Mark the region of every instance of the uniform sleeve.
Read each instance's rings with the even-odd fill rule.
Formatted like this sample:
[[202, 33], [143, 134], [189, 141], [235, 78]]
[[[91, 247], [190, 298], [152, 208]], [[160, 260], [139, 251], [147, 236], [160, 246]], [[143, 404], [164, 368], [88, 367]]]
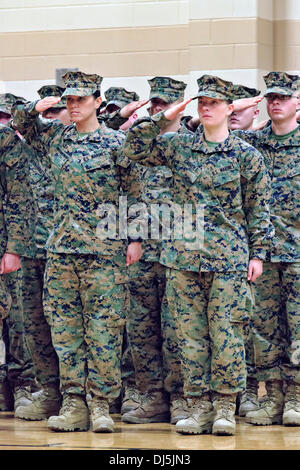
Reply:
[[169, 121], [165, 118], [162, 112], [155, 115], [151, 118], [143, 118], [136, 121], [128, 131], [124, 147], [124, 155], [133, 160], [142, 160], [142, 164], [147, 166], [158, 165], [164, 165], [169, 166], [169, 163], [175, 153], [176, 145], [176, 141], [178, 138], [178, 133], [170, 133], [159, 135], [161, 131]]
[[233, 134], [246, 142], [250, 145], [256, 148], [258, 147], [259, 141], [257, 133], [254, 131], [250, 131], [238, 130], [239, 129], [230, 132]]
[[28, 144], [30, 145], [39, 140], [41, 141], [45, 149], [48, 150], [51, 142], [56, 132], [64, 126], [60, 121], [56, 120], [52, 121], [41, 118], [39, 113], [35, 109], [37, 101], [30, 102], [13, 106], [12, 110], [13, 118], [13, 123], [15, 127], [25, 139]]
[[243, 152], [243, 157], [241, 165], [241, 174], [242, 190], [244, 209], [247, 221], [247, 227], [249, 239], [250, 259], [256, 258], [264, 260], [270, 247], [271, 238], [274, 236], [274, 228], [270, 220], [270, 214], [269, 203], [271, 195], [271, 189], [269, 177], [261, 154], [253, 148], [250, 147]]
[[1, 146], [2, 160], [5, 173], [3, 181], [5, 196], [4, 215], [7, 237], [6, 253], [16, 253], [20, 255], [24, 255], [28, 248], [29, 241], [32, 235], [34, 222], [34, 213], [32, 193], [28, 183], [26, 171], [27, 165], [27, 153], [21, 141], [13, 131], [6, 136], [5, 141]]

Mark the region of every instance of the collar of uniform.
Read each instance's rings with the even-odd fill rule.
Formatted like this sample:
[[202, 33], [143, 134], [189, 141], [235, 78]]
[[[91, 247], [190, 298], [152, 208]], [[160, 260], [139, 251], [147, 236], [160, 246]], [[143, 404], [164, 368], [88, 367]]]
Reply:
[[81, 136], [79, 135], [77, 130], [75, 124], [72, 125], [67, 127], [64, 134], [64, 139], [72, 140], [74, 142], [80, 142], [84, 141], [97, 142], [101, 141], [103, 137], [103, 127], [105, 127], [104, 123], [100, 123], [99, 122], [100, 126], [95, 132], [86, 134]]
[[220, 143], [214, 147], [210, 147], [207, 143], [204, 136], [204, 132], [203, 132], [198, 128], [195, 135], [192, 146], [192, 150], [198, 152], [202, 152], [206, 154], [211, 154], [219, 152], [224, 152], [231, 150], [237, 141], [237, 137], [230, 133], [225, 141]]
[[273, 148], [278, 148], [282, 147], [291, 146], [299, 147], [300, 145], [300, 126], [299, 124], [297, 132], [284, 141], [279, 141], [275, 138], [273, 134], [271, 125], [262, 130], [258, 133], [261, 142]]

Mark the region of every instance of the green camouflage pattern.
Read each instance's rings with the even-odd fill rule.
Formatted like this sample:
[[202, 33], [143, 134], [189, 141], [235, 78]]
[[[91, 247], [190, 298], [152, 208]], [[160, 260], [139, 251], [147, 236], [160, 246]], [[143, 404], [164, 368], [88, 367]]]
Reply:
[[0, 94], [0, 112], [2, 112], [11, 115], [12, 113], [12, 106], [16, 104], [17, 103], [22, 104], [20, 103], [25, 103], [27, 100], [25, 98], [17, 96], [13, 94], [9, 93], [3, 93], [5, 94]]
[[23, 274], [21, 268], [20, 270], [3, 275], [3, 278], [7, 292], [10, 294], [12, 302], [9, 310], [9, 314], [4, 321], [7, 332], [5, 374], [12, 389], [20, 386], [25, 387], [31, 387], [34, 383], [35, 378], [31, 356], [27, 344], [24, 326], [22, 290], [22, 278]]
[[251, 314], [253, 302], [250, 286], [247, 282], [247, 272], [211, 272], [197, 273], [168, 268], [166, 272], [167, 281], [166, 288], [166, 296], [168, 300], [168, 306], [176, 324], [176, 332], [184, 382], [184, 396], [189, 397], [199, 397], [210, 390], [224, 394], [231, 394], [241, 391], [245, 388], [247, 375], [245, 359], [245, 349], [244, 344], [248, 331], [249, 318]]
[[70, 71], [65, 74], [62, 78], [65, 85], [65, 90], [62, 95], [62, 97], [70, 95], [79, 96], [89, 96], [93, 94], [97, 91], [101, 91], [101, 85], [103, 78], [96, 74], [87, 74], [83, 72], [77, 71]]
[[[61, 97], [65, 89], [59, 86], [55, 85], [43, 85], [38, 91], [38, 93], [41, 99], [52, 96]], [[62, 108], [66, 108], [66, 98], [62, 97], [61, 101], [53, 105], [51, 108], [55, 108], [57, 109]]]
[[300, 263], [269, 263], [264, 263], [263, 273], [252, 286], [255, 297], [255, 305], [253, 317], [254, 328], [253, 333], [255, 361], [257, 372], [257, 379], [261, 381], [278, 380], [290, 381], [300, 384], [300, 367], [299, 363], [300, 353], [300, 301], [299, 297], [300, 287]]
[[[9, 313], [12, 301], [10, 293], [8, 292], [2, 274], [0, 277], [0, 326], [1, 328], [2, 321], [5, 317], [6, 318]], [[2, 331], [0, 327], [0, 332]]]
[[119, 396], [121, 385], [121, 377], [120, 366], [123, 334], [126, 312], [128, 307], [127, 276], [121, 257], [56, 253], [49, 253], [45, 276], [45, 313], [51, 328], [53, 343], [59, 358], [60, 372], [60, 388], [62, 393], [71, 393], [81, 395], [89, 393], [100, 398], [114, 399]]
[[229, 81], [227, 81], [215, 76], [205, 74], [198, 79], [197, 82], [199, 89], [196, 95], [197, 98], [201, 97], [205, 97], [214, 98], [222, 100], [229, 100], [231, 101], [235, 99], [235, 89], [233, 83]]
[[272, 126], [268, 127], [258, 132], [250, 132], [234, 131], [242, 138], [256, 147], [263, 154], [271, 183], [270, 213], [275, 232], [270, 245], [264, 265], [264, 272], [254, 285], [255, 301], [256, 305], [252, 319], [255, 363], [257, 367], [257, 376], [260, 380], [287, 379], [290, 375], [299, 384], [299, 365], [294, 363], [291, 359], [293, 353], [300, 341], [299, 304], [299, 266], [300, 258], [299, 237], [300, 221], [299, 187], [300, 165], [299, 154], [300, 128], [296, 129], [294, 133], [282, 141], [278, 141], [272, 132]]
[[147, 81], [150, 86], [150, 91], [149, 100], [156, 98], [158, 98], [168, 103], [172, 103], [180, 99], [183, 99], [185, 90], [187, 85], [184, 82], [173, 79], [174, 78], [157, 76]]
[[127, 335], [135, 371], [135, 382], [140, 392], [159, 391], [163, 390], [163, 371], [162, 348], [162, 339], [160, 315], [161, 311], [161, 303], [163, 298], [165, 287], [165, 268], [157, 262], [141, 261], [129, 266], [128, 272], [129, 278], [129, 289], [130, 295], [126, 326]]
[[18, 137], [13, 130], [0, 124], [0, 147], [1, 181], [0, 190], [1, 194], [0, 205], [0, 233], [1, 237], [0, 246], [0, 256], [2, 257], [5, 252], [22, 255], [26, 252], [33, 230], [33, 205], [32, 196], [28, 182], [26, 172], [26, 166], [27, 162], [22, 141]]
[[22, 257], [22, 292], [24, 319], [24, 326], [27, 345], [31, 355], [34, 369], [34, 374], [38, 382], [42, 387], [50, 385], [58, 386], [59, 382], [59, 371], [58, 358], [52, 343], [51, 332], [49, 325], [46, 320], [43, 307], [43, 300], [44, 276], [46, 263], [46, 259], [34, 259]]
[[18, 129], [24, 140], [24, 147], [27, 154], [27, 169], [28, 179], [33, 196], [35, 218], [34, 229], [26, 255], [31, 258], [46, 258], [46, 244], [53, 226], [53, 217], [54, 195], [55, 182], [52, 171], [51, 164], [48, 157], [49, 148], [47, 138], [47, 133], [42, 132], [40, 128], [50, 122], [38, 116], [36, 121], [32, 119], [28, 126], [27, 115], [27, 110], [31, 106], [29, 102], [26, 106], [21, 105], [17, 105], [13, 107], [14, 120], [14, 124]]
[[276, 71], [272, 71], [263, 77], [266, 85], [266, 89], [265, 96], [271, 93], [275, 93], [285, 95], [292, 95], [299, 91], [300, 87], [300, 77], [297, 75], [292, 75], [285, 72]]
[[300, 221], [299, 185], [300, 177], [300, 158], [299, 154], [300, 138], [300, 127], [288, 138], [283, 141], [279, 141], [275, 138], [271, 126], [257, 132], [249, 131], [234, 131], [234, 133], [255, 147], [263, 156], [271, 184], [270, 210], [271, 216], [271, 221], [275, 229], [275, 234], [272, 238], [268, 255], [267, 260], [273, 262], [300, 262], [300, 245], [299, 241]]
[[185, 234], [185, 239], [175, 239], [163, 241], [160, 262], [168, 267], [193, 271], [247, 271], [249, 258], [256, 258], [264, 260], [273, 230], [269, 215], [269, 181], [262, 156], [254, 148], [232, 135], [214, 148], [209, 147], [201, 133], [187, 133], [183, 134], [171, 133], [158, 135], [161, 127], [165, 126], [166, 120], [161, 112], [150, 120], [140, 121], [129, 130], [124, 148], [125, 155], [134, 160], [140, 160], [147, 165], [165, 165], [172, 169], [174, 179], [173, 202], [181, 208], [188, 202], [195, 207], [200, 204], [205, 217], [204, 230], [204, 241], [200, 249], [194, 249], [192, 234]]
[[234, 100], [241, 99], [255, 97], [259, 95], [260, 95], [261, 91], [254, 88], [252, 88], [239, 84], [233, 84], [234, 96]]
[[133, 101], [137, 101], [139, 100], [139, 96], [136, 92], [132, 92], [128, 91], [124, 88], [120, 87], [110, 87], [109, 89], [105, 91], [106, 106], [109, 106], [110, 104], [114, 104], [120, 108], [122, 108]]
[[101, 239], [97, 233], [97, 224], [108, 217], [106, 213], [100, 214], [98, 210], [100, 204], [109, 204], [117, 208], [119, 207], [119, 197], [122, 193], [122, 180], [120, 166], [115, 163], [120, 153], [120, 148], [125, 138], [124, 133], [107, 128], [104, 123], [100, 123], [100, 128], [91, 135], [79, 135], [74, 125], [64, 126], [58, 121], [47, 121], [39, 119], [38, 115], [34, 109], [36, 101], [23, 107], [22, 112], [18, 113], [18, 108], [14, 113], [14, 122], [21, 133], [26, 135], [26, 129], [36, 129], [47, 153], [44, 154], [51, 169], [54, 180], [55, 201], [53, 211], [53, 229], [48, 239], [46, 248], [49, 252], [87, 254], [101, 254], [106, 255], [124, 253], [124, 263], [126, 240], [114, 238]]

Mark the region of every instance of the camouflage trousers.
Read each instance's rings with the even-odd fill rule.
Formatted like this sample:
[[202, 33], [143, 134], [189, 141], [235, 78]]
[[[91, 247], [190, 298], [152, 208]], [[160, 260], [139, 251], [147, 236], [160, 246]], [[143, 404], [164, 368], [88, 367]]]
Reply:
[[5, 345], [6, 353], [5, 365], [1, 367], [0, 375], [6, 377], [13, 388], [20, 386], [31, 386], [34, 381], [34, 376], [33, 365], [25, 337], [25, 333], [23, 312], [22, 289], [22, 269], [4, 275], [3, 279], [7, 293], [11, 296], [11, 305], [7, 316], [3, 321], [3, 336]]
[[142, 260], [129, 266], [129, 281], [130, 301], [126, 326], [128, 344], [132, 359], [134, 369], [136, 386], [141, 392], [163, 390], [163, 370], [162, 347], [161, 322], [161, 304], [165, 288], [165, 268], [157, 262], [148, 262]]
[[254, 346], [255, 362], [257, 369], [257, 378], [261, 381], [276, 379], [291, 380], [300, 384], [300, 263], [264, 263], [263, 273], [254, 284], [255, 306], [252, 320], [254, 327]]
[[243, 391], [246, 385], [245, 339], [248, 333], [248, 324], [252, 306], [252, 297], [250, 285], [246, 281], [247, 273], [239, 272], [203, 272], [199, 273], [172, 269], [167, 269], [167, 279], [166, 292], [170, 312], [175, 319], [178, 334], [180, 359], [181, 359], [184, 384], [184, 396], [189, 397], [198, 396], [210, 390], [225, 394], [230, 394]]
[[41, 386], [48, 385], [59, 385], [59, 373], [58, 358], [53, 346], [51, 336], [51, 332], [44, 313], [43, 302], [44, 274], [45, 272], [46, 260], [42, 259], [25, 258], [22, 258], [23, 281], [23, 285], [22, 289], [23, 293], [24, 321], [26, 340], [32, 358], [34, 369], [34, 373], [37, 381]]
[[54, 347], [59, 358], [60, 378], [60, 387], [63, 394], [69, 393], [83, 395], [90, 393], [96, 396], [111, 399], [117, 398], [121, 388], [121, 374], [120, 367], [123, 333], [128, 305], [128, 289], [125, 269], [119, 260], [106, 256], [49, 253], [46, 265], [44, 307], [50, 325]]

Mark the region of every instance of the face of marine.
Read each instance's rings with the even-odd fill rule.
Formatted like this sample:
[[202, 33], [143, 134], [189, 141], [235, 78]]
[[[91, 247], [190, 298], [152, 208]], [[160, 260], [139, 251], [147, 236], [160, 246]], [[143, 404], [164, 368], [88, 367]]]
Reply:
[[174, 105], [174, 103], [168, 103], [159, 98], [153, 98], [154, 99], [151, 99], [149, 105], [150, 103], [149, 112], [150, 116], [152, 116], [158, 113], [166, 110]]
[[76, 124], [77, 123], [82, 123], [87, 122], [92, 119], [96, 117], [96, 111], [100, 106], [102, 101], [101, 97], [96, 98], [92, 95], [86, 96], [82, 96], [68, 95], [66, 98], [67, 107], [70, 117], [71, 121]]
[[233, 110], [233, 105], [228, 103], [226, 100], [222, 100], [203, 96], [198, 98], [198, 113], [200, 121], [205, 128], [210, 129], [216, 129], [221, 127], [227, 125], [228, 119], [231, 114]]
[[240, 111], [233, 111], [229, 118], [229, 128], [232, 130], [238, 129], [243, 130], [249, 130], [252, 128], [254, 119], [256, 118], [259, 113], [259, 110], [255, 107], [250, 107]]
[[278, 94], [272, 93], [266, 96], [267, 107], [267, 111], [269, 116], [273, 122], [278, 123], [283, 123], [293, 119], [296, 115], [297, 108], [299, 105], [300, 99], [294, 96], [286, 96]]
[[47, 119], [53, 120], [57, 119], [61, 121], [63, 125], [70, 125], [72, 122], [68, 111], [67, 108], [50, 108], [48, 109], [42, 113], [42, 116]]

